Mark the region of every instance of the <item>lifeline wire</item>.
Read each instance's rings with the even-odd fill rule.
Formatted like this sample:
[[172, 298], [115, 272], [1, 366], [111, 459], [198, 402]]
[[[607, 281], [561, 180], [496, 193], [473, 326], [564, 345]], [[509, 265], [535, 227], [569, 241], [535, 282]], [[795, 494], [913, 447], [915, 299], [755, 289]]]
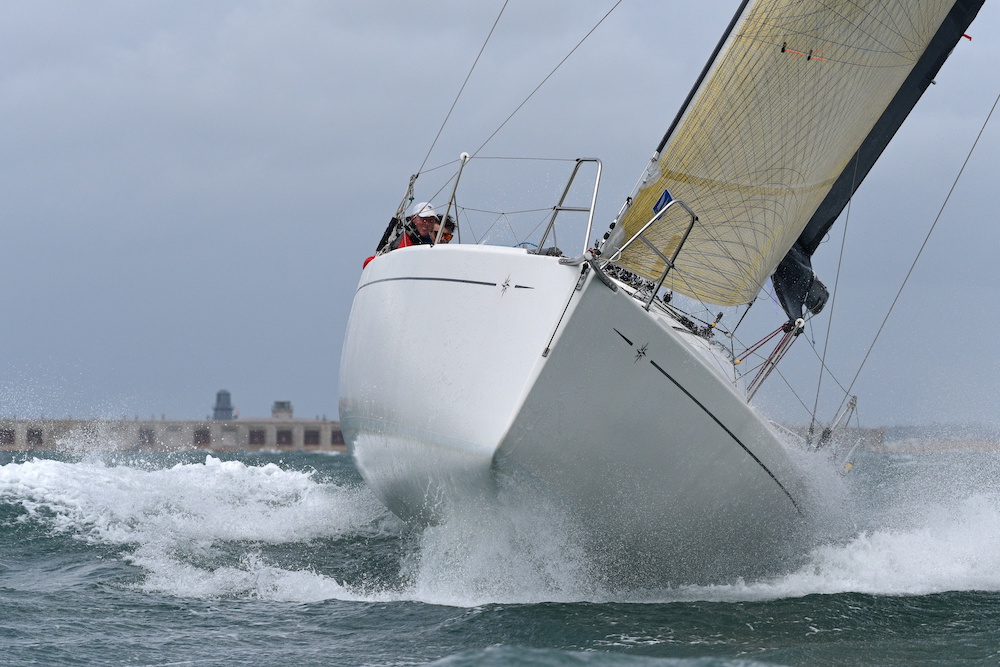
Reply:
[[953, 192], [981, 138], [989, 121], [1000, 102], [1000, 93], [996, 99], [966, 157], [953, 183], [911, 265], [875, 336], [850, 385], [840, 405], [837, 410], [837, 414], [839, 414], [873, 349], [914, 268], [930, 238]]

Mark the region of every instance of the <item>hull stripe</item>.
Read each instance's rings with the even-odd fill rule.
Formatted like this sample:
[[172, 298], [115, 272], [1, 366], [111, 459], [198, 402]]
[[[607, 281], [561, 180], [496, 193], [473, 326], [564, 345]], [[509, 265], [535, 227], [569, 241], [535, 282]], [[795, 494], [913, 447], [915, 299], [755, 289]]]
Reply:
[[427, 281], [448, 282], [486, 286], [495, 287], [499, 284], [495, 282], [476, 281], [472, 280], [435, 277], [398, 277], [375, 280], [359, 286], [358, 291], [366, 287], [380, 283], [396, 281]]
[[720, 420], [706, 407], [684, 387], [665, 370], [654, 361], [650, 360], [651, 365], [655, 368], [683, 392], [733, 439], [773, 480], [789, 499], [799, 514], [802, 514], [801, 510], [793, 497], [777, 478], [757, 456]]

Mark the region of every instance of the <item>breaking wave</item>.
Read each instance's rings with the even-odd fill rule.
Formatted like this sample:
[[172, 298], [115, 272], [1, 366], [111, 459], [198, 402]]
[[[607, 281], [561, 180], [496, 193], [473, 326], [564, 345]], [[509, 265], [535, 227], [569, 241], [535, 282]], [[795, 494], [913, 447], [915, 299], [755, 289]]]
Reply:
[[94, 456], [72, 461], [36, 458], [0, 465], [0, 538], [20, 526], [35, 526], [51, 536], [107, 549], [136, 573], [122, 585], [178, 597], [245, 598], [300, 602], [333, 599], [351, 601], [417, 601], [463, 607], [497, 603], [576, 602], [643, 602], [760, 600], [852, 592], [889, 595], [920, 595], [945, 591], [1000, 590], [1000, 466], [984, 457], [937, 456], [911, 460], [900, 457], [864, 463], [873, 473], [852, 479], [850, 500], [837, 509], [838, 521], [851, 527], [846, 534], [820, 542], [803, 554], [803, 564], [778, 576], [754, 582], [609, 592], [592, 575], [584, 546], [557, 513], [517, 502], [494, 514], [474, 512], [422, 530], [411, 530], [390, 515], [357, 476], [348, 456], [275, 456], [230, 461], [212, 456], [177, 462], [155, 457], [106, 461]]

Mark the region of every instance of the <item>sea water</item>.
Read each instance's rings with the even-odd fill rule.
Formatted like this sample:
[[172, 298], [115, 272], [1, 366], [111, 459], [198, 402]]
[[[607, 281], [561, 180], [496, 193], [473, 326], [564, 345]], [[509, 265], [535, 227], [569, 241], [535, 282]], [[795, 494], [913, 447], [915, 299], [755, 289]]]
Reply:
[[231, 454], [123, 452], [109, 449], [66, 454], [0, 453], [0, 664], [245, 665], [829, 665], [1000, 664], [1000, 457], [991, 453], [860, 454], [825, 519], [840, 524], [833, 537], [813, 545], [794, 568], [761, 581], [608, 591], [591, 574], [583, 548], [555, 517], [529, 511], [414, 530], [392, 517], [365, 486], [348, 454], [286, 453]]

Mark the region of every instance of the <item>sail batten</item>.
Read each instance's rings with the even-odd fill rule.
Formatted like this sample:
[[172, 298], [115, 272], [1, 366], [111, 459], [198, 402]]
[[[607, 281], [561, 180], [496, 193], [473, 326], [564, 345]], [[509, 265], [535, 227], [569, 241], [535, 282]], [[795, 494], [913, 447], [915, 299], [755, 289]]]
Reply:
[[[846, 201], [859, 181], [844, 182], [860, 149], [867, 145], [904, 88], [957, 5], [975, 5], [966, 26], [983, 0], [866, 1], [762, 0], [742, 6], [730, 30], [673, 124], [611, 243], [627, 241], [652, 217], [665, 198], [678, 198], [693, 208], [700, 219], [679, 254], [665, 286], [712, 304], [737, 305], [752, 300], [772, 271], [807, 229], [821, 238]], [[614, 263], [636, 274], [655, 280], [663, 273], [662, 264], [644, 244], [631, 244]], [[651, 244], [663, 249], [687, 222], [667, 217], [645, 232]]]

